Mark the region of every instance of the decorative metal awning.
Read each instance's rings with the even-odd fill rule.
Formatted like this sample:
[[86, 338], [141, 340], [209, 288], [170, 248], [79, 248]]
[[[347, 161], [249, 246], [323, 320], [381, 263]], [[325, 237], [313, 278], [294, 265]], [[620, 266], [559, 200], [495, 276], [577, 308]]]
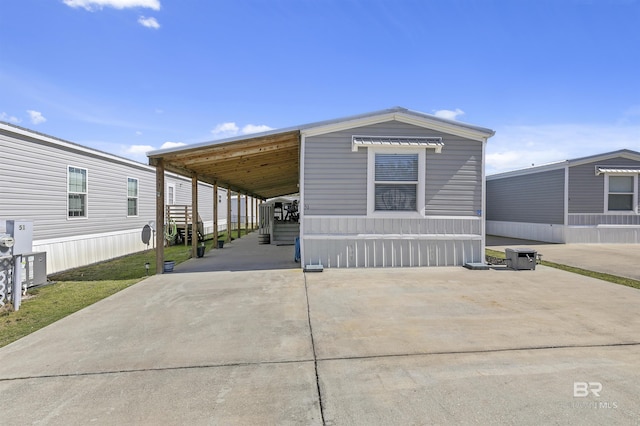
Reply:
[[352, 141], [352, 151], [356, 151], [361, 147], [375, 146], [401, 148], [434, 148], [436, 153], [440, 153], [444, 144], [441, 137], [382, 137], [360, 136], [353, 136]]
[[640, 173], [640, 167], [630, 166], [622, 166], [618, 167], [606, 166], [596, 166], [595, 171], [596, 175], [607, 174], [636, 174]]

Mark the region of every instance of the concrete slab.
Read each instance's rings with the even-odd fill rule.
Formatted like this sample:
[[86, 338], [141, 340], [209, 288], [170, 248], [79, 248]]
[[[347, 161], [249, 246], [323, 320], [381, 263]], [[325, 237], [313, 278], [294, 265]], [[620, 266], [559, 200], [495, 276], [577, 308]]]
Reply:
[[[0, 393], [3, 398], [3, 424], [324, 424], [328, 425], [393, 424], [640, 424], [640, 403], [637, 399], [637, 385], [640, 381], [640, 291], [544, 267], [531, 271], [475, 271], [462, 268], [328, 269], [321, 273], [303, 274], [299, 268], [259, 270], [261, 259], [223, 259], [222, 251], [179, 265], [173, 273], [153, 277], [5, 347], [0, 349]], [[601, 395], [574, 396], [574, 382], [601, 383]], [[205, 272], [206, 264], [218, 270]], [[252, 244], [250, 238], [236, 245]], [[243, 255], [251, 249], [235, 251]]]
[[155, 276], [80, 311], [1, 349], [3, 361], [0, 365], [1, 378], [81, 374], [92, 374], [110, 372], [263, 362], [303, 361], [314, 360], [309, 334], [303, 273], [295, 270], [167, 274]]
[[606, 345], [640, 342], [640, 316], [636, 314], [640, 301], [640, 291], [539, 265], [535, 271], [494, 270], [474, 271], [461, 268], [412, 268], [364, 270], [343, 270], [329, 269], [321, 274], [307, 274], [310, 310], [316, 352], [319, 359], [327, 359], [387, 355], [404, 355], [589, 345]]
[[50, 424], [55, 425], [239, 425], [271, 424], [276, 425], [322, 425], [317, 394], [315, 370], [313, 362], [287, 363], [178, 368], [96, 374], [42, 377], [20, 380], [0, 381], [0, 393], [3, 397], [2, 425]]
[[[471, 425], [548, 425], [552, 424], [609, 425], [638, 425], [640, 421], [638, 394], [638, 362], [640, 347], [632, 347], [551, 349], [547, 350], [392, 357], [324, 361], [319, 363], [318, 369], [323, 394], [324, 416], [327, 425]], [[603, 385], [599, 396], [574, 397], [574, 382], [591, 382], [596, 391], [596, 382]], [[577, 394], [582, 395], [581, 383]]]
[[487, 236], [487, 248], [504, 252], [505, 248], [524, 247], [533, 248], [543, 255], [543, 260], [554, 262], [594, 271], [640, 280], [640, 268], [636, 265], [640, 259], [640, 245], [636, 244], [551, 244], [525, 240], [512, 239], [503, 237]]

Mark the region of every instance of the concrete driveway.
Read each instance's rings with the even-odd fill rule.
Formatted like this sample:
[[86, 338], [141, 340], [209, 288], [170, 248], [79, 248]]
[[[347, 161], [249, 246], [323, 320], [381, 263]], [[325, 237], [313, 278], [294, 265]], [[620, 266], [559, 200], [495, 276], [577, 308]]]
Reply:
[[[3, 424], [181, 424], [257, 425], [540, 424], [640, 424], [638, 385], [640, 381], [640, 291], [544, 267], [531, 271], [470, 271], [463, 268], [345, 269], [303, 274], [299, 269], [252, 270], [250, 257], [243, 268], [202, 272], [206, 263], [216, 264], [224, 254], [215, 252], [178, 266], [174, 273], [152, 277], [10, 345], [0, 349], [0, 394], [2, 398]], [[250, 238], [232, 242], [238, 253], [253, 253], [258, 243]], [[268, 249], [287, 257], [291, 247]]]
[[594, 271], [640, 280], [640, 269], [638, 265], [640, 258], [640, 244], [555, 244], [493, 236], [487, 236], [487, 248], [504, 252], [504, 248], [528, 247], [536, 250], [543, 255], [544, 260]]

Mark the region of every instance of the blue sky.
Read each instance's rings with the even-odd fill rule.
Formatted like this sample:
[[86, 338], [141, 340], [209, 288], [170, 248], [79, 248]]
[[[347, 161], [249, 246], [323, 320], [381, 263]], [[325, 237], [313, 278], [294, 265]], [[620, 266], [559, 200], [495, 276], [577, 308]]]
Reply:
[[488, 173], [626, 148], [640, 151], [640, 0], [146, 0], [3, 0], [0, 15], [0, 120], [146, 163], [145, 150], [204, 141], [357, 114], [397, 106], [446, 117], [497, 130], [487, 148]]

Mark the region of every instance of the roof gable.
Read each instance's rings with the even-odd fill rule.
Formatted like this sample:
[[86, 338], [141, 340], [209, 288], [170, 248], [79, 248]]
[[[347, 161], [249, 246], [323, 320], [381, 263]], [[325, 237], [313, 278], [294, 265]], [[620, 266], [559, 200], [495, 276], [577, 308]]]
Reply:
[[444, 119], [431, 115], [413, 111], [399, 107], [390, 109], [326, 122], [315, 123], [301, 127], [301, 134], [306, 137], [311, 136], [315, 136], [360, 127], [392, 121], [396, 121], [421, 127], [431, 130], [437, 131], [479, 141], [485, 141], [496, 133], [493, 130], [463, 123]]

